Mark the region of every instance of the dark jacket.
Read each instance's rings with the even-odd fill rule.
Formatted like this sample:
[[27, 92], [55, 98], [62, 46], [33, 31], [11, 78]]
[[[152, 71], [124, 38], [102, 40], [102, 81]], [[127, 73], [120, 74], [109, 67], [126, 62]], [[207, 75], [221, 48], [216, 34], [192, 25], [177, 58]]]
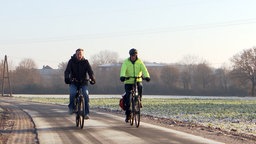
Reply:
[[95, 81], [94, 73], [88, 60], [84, 58], [82, 60], [78, 60], [74, 54], [68, 62], [66, 69], [64, 73], [64, 77], [67, 78], [68, 78], [72, 81], [70, 82], [77, 84], [75, 83], [83, 82], [80, 84], [84, 85], [88, 85], [88, 75], [91, 80]]

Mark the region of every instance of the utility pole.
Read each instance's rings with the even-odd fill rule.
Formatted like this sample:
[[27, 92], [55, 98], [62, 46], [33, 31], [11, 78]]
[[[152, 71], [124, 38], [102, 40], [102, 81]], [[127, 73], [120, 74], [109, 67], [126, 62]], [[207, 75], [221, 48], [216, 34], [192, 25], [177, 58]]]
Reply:
[[4, 96], [5, 81], [6, 78], [8, 83], [9, 89], [9, 93], [10, 95], [8, 96], [12, 96], [12, 91], [9, 77], [9, 73], [8, 66], [7, 57], [5, 54], [4, 65], [3, 70], [2, 85], [2, 96]]

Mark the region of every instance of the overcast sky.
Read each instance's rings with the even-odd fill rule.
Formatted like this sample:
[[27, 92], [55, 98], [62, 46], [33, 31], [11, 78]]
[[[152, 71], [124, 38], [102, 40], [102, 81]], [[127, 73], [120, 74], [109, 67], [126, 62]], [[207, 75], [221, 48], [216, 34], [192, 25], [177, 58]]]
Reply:
[[225, 63], [229, 63], [231, 57], [245, 49], [251, 48], [256, 46], [256, 1], [254, 0], [131, 0], [127, 1], [115, 0], [6, 0], [0, 0], [0, 59], [4, 59], [4, 55], [8, 55], [8, 61], [12, 61], [13, 65], [18, 65], [19, 62], [25, 58], [32, 58], [37, 64], [38, 68], [48, 65], [56, 69], [58, 64], [67, 61], [77, 48], [81, 47], [85, 49], [86, 57], [90, 60], [93, 55], [105, 50], [117, 52], [121, 60], [127, 57], [129, 49], [133, 47], [138, 49], [140, 58], [147, 61], [163, 63], [173, 63], [180, 62], [185, 56], [193, 56], [201, 58], [209, 62], [210, 66], [218, 67]]

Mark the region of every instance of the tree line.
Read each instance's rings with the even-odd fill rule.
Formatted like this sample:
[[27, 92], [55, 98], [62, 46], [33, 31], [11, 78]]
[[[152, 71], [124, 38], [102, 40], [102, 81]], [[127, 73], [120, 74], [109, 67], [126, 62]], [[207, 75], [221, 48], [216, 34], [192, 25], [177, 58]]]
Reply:
[[[190, 56], [185, 57], [180, 63], [170, 64], [166, 64], [159, 66], [148, 66], [148, 70], [151, 76], [151, 81], [148, 83], [143, 82], [144, 88], [143, 94], [154, 95], [188, 95], [211, 96], [255, 96], [256, 68], [256, 49], [254, 46], [253, 48], [245, 49], [232, 57], [230, 66], [223, 66], [220, 68], [213, 68], [206, 61], [197, 59], [196, 57]], [[14, 70], [9, 71], [12, 93], [17, 94], [68, 94], [68, 86], [64, 82], [64, 71], [68, 62], [61, 62], [54, 74], [49, 75], [46, 77], [42, 75], [36, 66], [34, 59], [23, 59]], [[94, 71], [96, 78], [96, 85], [90, 86], [89, 89], [91, 94], [122, 94], [124, 91], [124, 86], [119, 79], [120, 67], [122, 60], [119, 60], [118, 53], [105, 50], [96, 54], [89, 59]], [[0, 75], [3, 76], [3, 61], [0, 65]], [[0, 82], [1, 86], [5, 80], [3, 77]], [[104, 64], [114, 64], [109, 66], [104, 66]], [[7, 89], [6, 84], [4, 89]]]

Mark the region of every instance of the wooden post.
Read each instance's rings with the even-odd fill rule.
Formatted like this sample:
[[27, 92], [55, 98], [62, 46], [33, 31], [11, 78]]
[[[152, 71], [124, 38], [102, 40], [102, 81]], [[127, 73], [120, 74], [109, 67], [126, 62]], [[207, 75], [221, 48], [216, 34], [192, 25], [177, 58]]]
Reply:
[[4, 65], [3, 70], [2, 85], [2, 96], [4, 96], [4, 88], [5, 84], [5, 80], [6, 78], [8, 83], [9, 89], [9, 93], [11, 97], [12, 95], [12, 91], [9, 77], [9, 73], [8, 66], [7, 57], [5, 54]]

